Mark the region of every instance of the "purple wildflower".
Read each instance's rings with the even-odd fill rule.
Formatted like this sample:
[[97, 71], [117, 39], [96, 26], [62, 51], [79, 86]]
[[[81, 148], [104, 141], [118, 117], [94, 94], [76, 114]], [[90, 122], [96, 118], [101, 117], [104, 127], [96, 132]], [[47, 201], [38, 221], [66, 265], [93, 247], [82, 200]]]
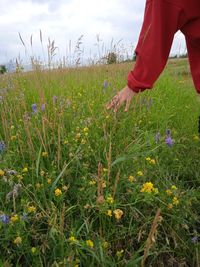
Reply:
[[4, 215], [0, 215], [0, 222], [5, 223], [3, 224], [8, 224], [10, 220], [8, 215], [2, 214]]
[[37, 112], [37, 106], [34, 102], [34, 104], [32, 104], [32, 112], [33, 114]]
[[167, 136], [165, 140], [166, 144], [171, 147], [172, 145], [173, 147], [174, 142], [170, 136]]
[[44, 102], [41, 106], [41, 109], [44, 113], [45, 109], [45, 105]]
[[166, 131], [166, 137], [165, 141], [167, 145], [171, 147], [172, 145], [173, 147], [174, 142], [171, 137], [171, 131], [172, 130], [168, 129]]
[[0, 154], [1, 154], [5, 151], [6, 147], [5, 143], [3, 142], [5, 141], [0, 141]]
[[108, 81], [106, 80], [105, 79], [103, 83], [103, 87], [105, 90], [108, 86]]

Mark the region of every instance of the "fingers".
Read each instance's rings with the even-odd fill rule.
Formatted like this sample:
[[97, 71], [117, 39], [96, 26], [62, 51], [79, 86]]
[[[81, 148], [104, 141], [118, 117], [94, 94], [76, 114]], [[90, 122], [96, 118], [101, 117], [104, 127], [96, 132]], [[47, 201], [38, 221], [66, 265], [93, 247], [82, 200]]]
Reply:
[[119, 102], [119, 98], [118, 94], [116, 95], [112, 98], [111, 102], [106, 105], [106, 108], [109, 109], [114, 108], [117, 104]]
[[121, 97], [118, 102], [116, 104], [114, 110], [114, 112], [117, 112], [121, 106], [124, 101], [123, 99], [122, 101]]

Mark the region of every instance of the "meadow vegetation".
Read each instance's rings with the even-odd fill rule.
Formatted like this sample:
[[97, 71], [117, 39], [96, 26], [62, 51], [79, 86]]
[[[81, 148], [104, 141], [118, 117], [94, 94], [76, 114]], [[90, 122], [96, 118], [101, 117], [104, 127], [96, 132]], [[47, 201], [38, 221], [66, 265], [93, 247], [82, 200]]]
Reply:
[[105, 106], [112, 96], [126, 84], [127, 74], [133, 63], [126, 63], [74, 68], [64, 68], [42, 71], [38, 68], [31, 72], [19, 72], [0, 76], [0, 233], [0, 266], [65, 266], [69, 267], [110, 266], [155, 266], [200, 267], [200, 212], [199, 208], [200, 194], [200, 142], [198, 130], [198, 118], [200, 114], [200, 103], [192, 83], [186, 59], [170, 60], [166, 69], [153, 89], [137, 95], [133, 100], [129, 112], [124, 112], [123, 108], [117, 113], [106, 110]]

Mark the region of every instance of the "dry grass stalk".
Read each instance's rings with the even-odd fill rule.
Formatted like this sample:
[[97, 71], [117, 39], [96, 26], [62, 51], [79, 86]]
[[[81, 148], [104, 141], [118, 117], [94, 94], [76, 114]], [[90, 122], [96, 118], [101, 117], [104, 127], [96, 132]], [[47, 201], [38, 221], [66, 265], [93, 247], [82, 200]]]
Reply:
[[35, 151], [34, 146], [32, 140], [32, 136], [30, 130], [30, 128], [28, 124], [24, 124], [24, 127], [28, 141], [27, 144], [29, 148], [30, 153], [33, 155], [35, 154]]
[[40, 131], [36, 126], [35, 129], [37, 133], [38, 137], [40, 140], [42, 144], [45, 151], [47, 151], [47, 148], [44, 142], [41, 134]]
[[108, 183], [110, 179], [111, 166], [112, 154], [112, 145], [111, 141], [109, 145], [109, 149], [108, 153], [106, 153], [107, 164], [108, 168]]
[[98, 204], [102, 204], [104, 201], [103, 191], [102, 182], [102, 165], [99, 161], [98, 166], [98, 170], [97, 185], [97, 196], [96, 203]]
[[150, 231], [145, 245], [143, 258], [141, 263], [141, 267], [145, 267], [145, 262], [148, 256], [149, 251], [155, 241], [155, 237], [157, 232], [158, 225], [161, 220], [161, 215], [160, 217], [161, 210], [159, 207], [158, 209], [155, 216], [152, 224], [151, 229]]

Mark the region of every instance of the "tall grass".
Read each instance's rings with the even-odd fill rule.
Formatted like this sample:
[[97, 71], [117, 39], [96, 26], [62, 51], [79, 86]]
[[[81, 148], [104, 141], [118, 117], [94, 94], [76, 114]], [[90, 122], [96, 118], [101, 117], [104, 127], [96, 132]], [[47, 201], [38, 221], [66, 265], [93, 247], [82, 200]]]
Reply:
[[[200, 183], [199, 172], [199, 154], [200, 150], [197, 124], [200, 108], [191, 80], [185, 60], [176, 60], [170, 62], [152, 91], [147, 90], [133, 99], [130, 111], [125, 113], [122, 109], [116, 114], [106, 110], [105, 105], [110, 99], [126, 82], [127, 73], [132, 67], [132, 63], [74, 68], [61, 68], [56, 70], [36, 68], [31, 72], [24, 73], [20, 71], [0, 77], [1, 98], [0, 107], [0, 139], [5, 146], [1, 145], [0, 177], [1, 192], [0, 211], [0, 257], [2, 266], [158, 266], [199, 266], [199, 187]], [[49, 64], [55, 50], [55, 45], [49, 40]], [[173, 141], [167, 144], [166, 137], [170, 135]]]

